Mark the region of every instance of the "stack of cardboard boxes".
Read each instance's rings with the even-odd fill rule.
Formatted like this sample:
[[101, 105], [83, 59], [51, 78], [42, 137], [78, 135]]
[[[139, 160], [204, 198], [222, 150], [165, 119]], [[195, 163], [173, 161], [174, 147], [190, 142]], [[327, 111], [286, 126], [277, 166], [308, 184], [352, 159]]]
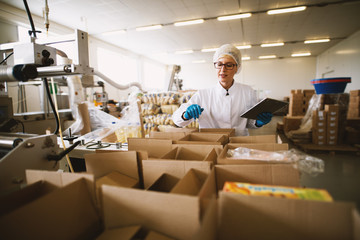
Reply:
[[325, 105], [325, 110], [326, 114], [327, 124], [326, 144], [329, 145], [334, 145], [338, 144], [339, 126], [339, 115], [340, 109], [339, 105], [335, 104], [336, 105]]
[[[355, 239], [360, 229], [360, 217], [353, 203], [339, 202], [327, 202], [263, 196], [247, 195], [221, 191], [226, 181], [294, 187], [300, 187], [300, 171], [289, 161], [270, 161], [265, 157], [256, 161], [246, 158], [232, 158], [228, 154], [229, 149], [243, 147], [270, 152], [288, 149], [288, 144], [277, 143], [275, 135], [242, 137], [233, 137], [231, 131], [223, 132], [224, 137], [214, 138], [213, 134], [220, 134], [221, 130], [216, 132], [203, 132], [203, 137], [192, 135], [182, 141], [161, 138], [137, 138], [129, 139], [129, 151], [99, 151], [85, 156], [87, 173], [65, 173], [34, 170], [27, 170], [26, 175], [28, 186], [16, 192], [0, 198], [0, 239], [167, 239], [213, 240], [219, 239]], [[204, 144], [206, 137], [209, 144]]]
[[313, 111], [312, 122], [313, 120], [312, 127], [312, 141], [314, 144], [321, 145], [325, 145], [327, 140], [327, 120], [326, 111], [316, 109], [316, 110]]
[[350, 98], [348, 111], [347, 116], [348, 119], [353, 119], [360, 118], [360, 90], [352, 90], [354, 91], [350, 91]]
[[346, 137], [346, 142], [349, 144], [359, 144], [360, 142], [360, 90], [352, 90], [354, 91], [350, 91], [350, 95], [349, 106], [347, 114], [347, 118]]

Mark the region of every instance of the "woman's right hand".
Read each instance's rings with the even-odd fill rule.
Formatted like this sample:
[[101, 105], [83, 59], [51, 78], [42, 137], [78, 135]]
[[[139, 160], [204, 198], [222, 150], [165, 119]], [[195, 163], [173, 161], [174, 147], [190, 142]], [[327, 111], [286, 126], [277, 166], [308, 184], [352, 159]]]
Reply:
[[184, 113], [184, 118], [188, 120], [193, 118], [195, 119], [199, 118], [199, 117], [204, 109], [202, 108], [197, 104], [193, 104], [189, 106]]

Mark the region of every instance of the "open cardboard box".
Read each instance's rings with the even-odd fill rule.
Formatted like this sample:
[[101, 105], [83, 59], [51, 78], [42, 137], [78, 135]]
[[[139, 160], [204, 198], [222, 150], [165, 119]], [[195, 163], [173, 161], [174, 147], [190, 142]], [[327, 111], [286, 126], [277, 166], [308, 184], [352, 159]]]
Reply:
[[238, 182], [242, 182], [256, 184], [275, 185], [295, 187], [300, 187], [300, 175], [299, 171], [288, 164], [251, 164], [245, 165], [215, 165], [208, 177], [205, 184], [204, 188], [211, 189], [206, 191], [211, 194], [206, 197], [210, 198], [213, 193], [217, 193], [222, 190], [224, 185], [226, 181]]
[[288, 150], [288, 144], [267, 143], [257, 144], [246, 144], [232, 143], [228, 143], [224, 148], [218, 157], [217, 162], [217, 164], [256, 164], [277, 163], [283, 163], [285, 162], [275, 161], [268, 161], [265, 156], [263, 160], [259, 160], [234, 158], [228, 157], [227, 154], [229, 150], [233, 150], [239, 147], [244, 147], [246, 148], [259, 150], [263, 151], [267, 151], [271, 152]]
[[360, 239], [360, 217], [353, 203], [339, 202], [328, 202], [292, 199], [287, 199], [259, 196], [249, 196], [227, 192], [220, 192], [219, 203], [219, 227], [218, 231], [220, 240], [235, 239], [325, 239], [329, 240], [346, 239]]
[[180, 239], [190, 239], [196, 232], [199, 228], [200, 224], [199, 214], [200, 210], [199, 201], [197, 197], [184, 195], [142, 190], [137, 189], [125, 188], [103, 185], [102, 188], [102, 196], [105, 230], [115, 228], [135, 225], [139, 225], [147, 231], [155, 231], [171, 238]]
[[234, 137], [235, 135], [235, 129], [233, 128], [200, 128], [199, 131], [201, 133], [210, 133], [221, 134], [225, 134], [229, 137]]
[[260, 135], [256, 136], [242, 136], [230, 137], [229, 140], [230, 143], [277, 143], [277, 140], [276, 135]]
[[226, 134], [204, 133], [191, 133], [178, 140], [173, 142], [175, 144], [192, 144], [211, 145], [224, 145], [228, 143], [229, 139], [229, 138]]
[[142, 165], [144, 181], [144, 187], [147, 188], [155, 182], [162, 174], [166, 173], [174, 177], [174, 181], [181, 178], [186, 174], [188, 170], [192, 168], [199, 169], [207, 173], [209, 173], [212, 166], [215, 164], [217, 156], [216, 152], [214, 148], [210, 146], [198, 145], [189, 145], [185, 146], [180, 146], [175, 148], [171, 150], [160, 158], [154, 159], [143, 160]]
[[167, 139], [146, 138], [128, 138], [128, 150], [131, 151], [145, 151], [148, 153], [148, 157], [151, 158], [157, 158], [161, 157], [172, 149], [173, 140]]
[[[93, 239], [102, 231], [100, 218], [90, 193], [85, 179], [80, 179], [61, 188], [56, 189], [44, 195], [35, 197], [29, 202], [20, 206], [15, 209], [0, 216], [0, 231], [1, 239]], [[33, 187], [43, 183], [40, 181], [28, 186]]]

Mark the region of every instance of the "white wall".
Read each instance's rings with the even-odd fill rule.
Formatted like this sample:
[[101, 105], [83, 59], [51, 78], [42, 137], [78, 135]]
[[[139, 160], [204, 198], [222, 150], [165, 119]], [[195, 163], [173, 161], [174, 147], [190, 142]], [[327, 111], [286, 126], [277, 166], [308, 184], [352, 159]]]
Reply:
[[352, 77], [352, 81], [349, 85], [348, 83], [345, 92], [347, 92], [351, 90], [360, 89], [360, 31], [358, 31], [352, 35], [348, 38], [344, 40], [339, 43], [318, 56], [317, 67], [317, 78], [342, 77]]
[[[290, 58], [271, 60], [263, 60], [243, 61], [240, 74], [235, 75], [235, 80], [242, 83], [252, 86], [256, 91], [257, 89], [260, 98], [267, 96], [280, 100], [289, 95], [292, 89], [314, 89], [310, 82], [316, 75], [316, 57], [302, 57], [300, 58]], [[217, 80], [216, 72], [211, 62], [210, 63], [182, 65], [180, 76], [183, 80], [184, 84], [184, 89], [199, 89], [206, 88], [215, 84], [216, 84]]]

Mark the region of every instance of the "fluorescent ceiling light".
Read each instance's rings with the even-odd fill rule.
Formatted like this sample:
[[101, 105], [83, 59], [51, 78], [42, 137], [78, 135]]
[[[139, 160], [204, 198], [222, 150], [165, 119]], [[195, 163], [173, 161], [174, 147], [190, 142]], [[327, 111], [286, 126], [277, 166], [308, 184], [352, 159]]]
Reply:
[[285, 44], [283, 42], [279, 42], [277, 43], [273, 43], [261, 44], [261, 47], [273, 47], [278, 46], [282, 46]]
[[221, 16], [217, 18], [218, 21], [222, 21], [231, 20], [237, 19], [248, 18], [252, 16], [252, 14], [250, 13], [245, 13], [243, 14], [237, 14], [233, 15]]
[[250, 60], [250, 57], [242, 57], [242, 60]]
[[200, 24], [204, 22], [204, 19], [198, 19], [196, 20], [192, 20], [179, 22], [175, 22], [174, 25], [177, 26], [184, 26], [189, 25]]
[[219, 48], [208, 48], [206, 49], [202, 49], [201, 52], [214, 52]]
[[304, 42], [305, 44], [318, 43], [328, 42], [331, 40], [329, 39], [319, 39], [315, 40], [305, 40]]
[[136, 30], [137, 31], [143, 31], [154, 30], [161, 29], [162, 27], [162, 25], [158, 24], [160, 25], [154, 25], [141, 27], [137, 27]]
[[305, 52], [303, 53], [295, 53], [290, 56], [295, 57], [300, 57], [305, 56], [309, 56], [312, 54], [309, 52]]
[[304, 11], [306, 8], [306, 6], [300, 6], [298, 7], [286, 8], [280, 9], [276, 9], [267, 11], [267, 14], [271, 15], [275, 14], [279, 14], [293, 12]]
[[252, 47], [251, 45], [243, 45], [239, 46], [236, 46], [237, 49], [248, 49]]
[[110, 36], [122, 34], [126, 33], [126, 30], [122, 29], [123, 30], [118, 30], [112, 31], [101, 33], [102, 36]]
[[276, 55], [266, 55], [264, 56], [260, 56], [257, 58], [262, 59], [269, 59], [276, 58]]
[[193, 53], [193, 50], [185, 50], [181, 51], [176, 51], [175, 54], [186, 54]]
[[196, 61], [192, 61], [192, 63], [205, 63], [207, 61], [203, 60], [194, 60]]

